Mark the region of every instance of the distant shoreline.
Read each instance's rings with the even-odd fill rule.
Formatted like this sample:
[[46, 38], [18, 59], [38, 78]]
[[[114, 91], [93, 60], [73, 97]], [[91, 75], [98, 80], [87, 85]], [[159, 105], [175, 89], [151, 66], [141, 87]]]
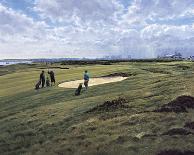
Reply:
[[31, 61], [10, 61], [4, 60], [6, 61], [0, 61], [0, 66], [5, 66], [17, 64], [30, 64], [33, 62]]

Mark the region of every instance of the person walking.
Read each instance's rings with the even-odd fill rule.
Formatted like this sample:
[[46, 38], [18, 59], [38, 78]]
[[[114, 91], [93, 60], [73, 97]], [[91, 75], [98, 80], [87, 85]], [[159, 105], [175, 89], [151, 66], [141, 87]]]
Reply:
[[90, 79], [88, 71], [86, 70], [84, 74], [84, 85], [87, 91], [88, 88], [89, 80]]
[[48, 73], [50, 76], [51, 81], [51, 85], [52, 87], [54, 83], [55, 86], [55, 73], [52, 71], [48, 71]]
[[43, 70], [40, 75], [40, 79], [42, 86], [43, 89], [45, 85], [45, 74]]

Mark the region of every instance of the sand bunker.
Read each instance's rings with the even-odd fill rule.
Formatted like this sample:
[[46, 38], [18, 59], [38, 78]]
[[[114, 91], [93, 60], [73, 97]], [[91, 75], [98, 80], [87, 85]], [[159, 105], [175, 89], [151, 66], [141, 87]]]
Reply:
[[[102, 77], [100, 78], [91, 78], [89, 82], [89, 87], [97, 85], [105, 84], [110, 83], [122, 81], [128, 78], [126, 77]], [[61, 84], [59, 84], [59, 87], [66, 88], [77, 88], [79, 84], [85, 82], [82, 80], [77, 80], [75, 81], [65, 82]]]

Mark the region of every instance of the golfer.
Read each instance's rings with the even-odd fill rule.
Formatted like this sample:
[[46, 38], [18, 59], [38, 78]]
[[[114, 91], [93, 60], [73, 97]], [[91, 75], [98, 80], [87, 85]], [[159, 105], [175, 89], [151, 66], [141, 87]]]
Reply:
[[43, 70], [40, 75], [40, 79], [42, 86], [43, 89], [45, 85], [45, 74], [44, 70]]
[[54, 83], [55, 86], [55, 75], [54, 71], [48, 71], [48, 73], [50, 76], [51, 81], [51, 85], [52, 87]]
[[84, 85], [87, 91], [88, 88], [89, 79], [89, 77], [90, 79], [87, 69], [84, 74]]

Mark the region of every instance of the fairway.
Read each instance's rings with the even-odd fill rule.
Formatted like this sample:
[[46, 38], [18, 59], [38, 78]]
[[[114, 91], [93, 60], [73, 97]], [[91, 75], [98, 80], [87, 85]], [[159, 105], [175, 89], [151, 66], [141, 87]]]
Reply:
[[[175, 61], [173, 62], [119, 62], [108, 65], [63, 65], [59, 63], [55, 63], [50, 66], [50, 70], [55, 72], [57, 82], [55, 86], [41, 89], [35, 91], [34, 87], [42, 70], [48, 71], [46, 64], [16, 65], [0, 67], [0, 150], [0, 154], [5, 155], [60, 155], [115, 155], [119, 154], [124, 155], [155, 155], [164, 150], [194, 151], [194, 142], [192, 124], [194, 121], [194, 108], [188, 104], [186, 109], [172, 109], [175, 104], [180, 100], [184, 105], [187, 101], [192, 102], [194, 94], [194, 63], [187, 61]], [[85, 69], [88, 70], [91, 76], [90, 87], [87, 91], [83, 91], [80, 96], [74, 96], [75, 89], [82, 80]], [[119, 73], [127, 74], [129, 77], [109, 77], [110, 81], [106, 81], [108, 75]], [[101, 77], [103, 80], [93, 82], [97, 77]], [[181, 98], [175, 100], [178, 96], [184, 96]], [[96, 83], [101, 85], [93, 84]]]

